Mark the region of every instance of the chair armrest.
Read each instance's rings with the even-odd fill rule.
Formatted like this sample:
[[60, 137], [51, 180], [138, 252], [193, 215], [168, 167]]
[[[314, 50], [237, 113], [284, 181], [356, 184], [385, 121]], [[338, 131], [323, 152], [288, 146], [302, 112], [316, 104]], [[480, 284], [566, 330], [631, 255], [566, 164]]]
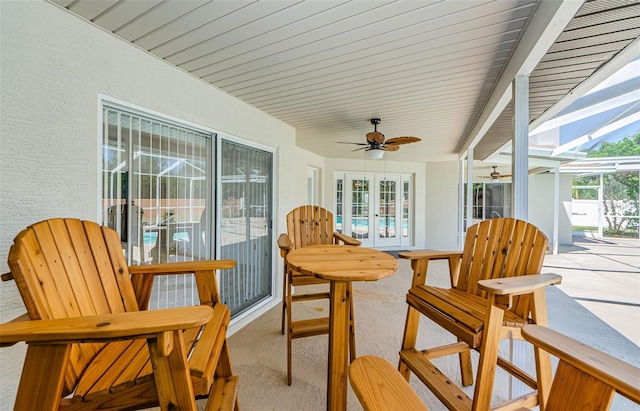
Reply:
[[640, 404], [640, 369], [619, 359], [598, 350], [566, 336], [558, 332], [545, 327], [534, 325], [525, 325], [522, 329], [522, 335], [528, 341], [576, 368], [603, 381], [623, 395]]
[[417, 251], [410, 251], [398, 253], [400, 258], [411, 260], [411, 266], [413, 270], [412, 288], [426, 283], [428, 265], [431, 260], [448, 260], [450, 279], [450, 283], [452, 287], [457, 286], [462, 256], [462, 251], [456, 251], [422, 250]]
[[0, 343], [14, 343], [22, 341], [29, 343], [43, 342], [56, 343], [102, 342], [114, 340], [151, 337], [164, 332], [198, 327], [210, 321], [213, 315], [213, 308], [206, 306], [196, 306], [161, 310], [130, 312], [70, 318], [13, 322], [2, 324], [0, 328]]
[[410, 251], [400, 252], [399, 255], [400, 258], [413, 260], [424, 259], [431, 260], [448, 259], [454, 257], [462, 257], [462, 251], [450, 251], [428, 250], [419, 250], [417, 251]]
[[478, 281], [478, 287], [481, 289], [496, 295], [518, 295], [531, 293], [538, 289], [542, 288], [548, 285], [559, 284], [563, 278], [560, 275], [549, 273], [545, 274], [526, 275], [517, 277], [512, 277]]
[[337, 243], [341, 242], [346, 245], [356, 246], [360, 246], [362, 242], [350, 236], [341, 233], [335, 232], [333, 234], [334, 240], [338, 242]]
[[[9, 321], [9, 323], [22, 322], [27, 321], [31, 321], [31, 319], [28, 313], [23, 313], [23, 314]], [[16, 342], [0, 343], [0, 347], [6, 347], [11, 346], [17, 343], [19, 341], [14, 341]], [[1, 334], [3, 328], [1, 328], [5, 325], [0, 325], [0, 332]]]
[[281, 252], [285, 252], [285, 254], [293, 248], [293, 244], [287, 234], [280, 234], [279, 238], [278, 236], [277, 244], [281, 251]]
[[130, 274], [134, 275], [143, 274], [150, 274], [161, 275], [176, 274], [193, 273], [197, 271], [207, 271], [231, 268], [235, 267], [236, 263], [234, 260], [205, 260], [201, 261], [194, 261], [154, 264], [130, 266], [128, 267]]

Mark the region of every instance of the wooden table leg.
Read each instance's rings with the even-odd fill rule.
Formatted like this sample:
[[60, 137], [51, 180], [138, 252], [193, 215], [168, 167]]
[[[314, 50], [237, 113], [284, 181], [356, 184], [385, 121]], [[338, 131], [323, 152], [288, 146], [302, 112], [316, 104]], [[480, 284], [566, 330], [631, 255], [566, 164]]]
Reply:
[[329, 336], [329, 359], [327, 393], [327, 410], [332, 411], [346, 411], [347, 395], [348, 342], [349, 326], [349, 317], [350, 297], [348, 291], [349, 282], [331, 281], [330, 288], [330, 313]]

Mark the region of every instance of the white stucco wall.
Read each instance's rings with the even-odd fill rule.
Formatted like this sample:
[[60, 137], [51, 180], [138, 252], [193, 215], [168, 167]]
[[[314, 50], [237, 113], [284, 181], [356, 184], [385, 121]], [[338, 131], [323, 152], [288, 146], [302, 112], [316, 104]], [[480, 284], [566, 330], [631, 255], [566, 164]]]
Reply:
[[[553, 242], [554, 182], [554, 173], [540, 174], [530, 176], [529, 181], [529, 199], [528, 203], [529, 215], [529, 221], [540, 228], [549, 239], [550, 246]], [[563, 245], [572, 245], [571, 209], [571, 176], [566, 174], [560, 174], [559, 189], [560, 200], [559, 207], [558, 244]]]
[[426, 164], [426, 183], [424, 187], [426, 194], [426, 200], [423, 207], [425, 214], [425, 247], [430, 249], [447, 250], [457, 250], [458, 222], [458, 161], [449, 161], [447, 162], [434, 162]]
[[332, 198], [331, 189], [326, 194], [324, 190], [325, 186], [324, 176], [326, 175], [325, 168], [325, 158], [302, 148], [295, 147], [295, 157], [291, 160], [290, 170], [294, 171], [295, 183], [294, 187], [295, 197], [295, 205], [290, 209], [307, 204], [307, 173], [310, 166], [318, 170], [318, 180], [320, 196], [318, 205], [331, 210]]
[[[27, 225], [50, 217], [72, 217], [95, 220], [97, 215], [99, 154], [98, 93], [103, 94], [125, 102], [248, 141], [253, 141], [276, 150], [276, 217], [294, 206], [294, 175], [289, 168], [295, 153], [295, 130], [290, 126], [97, 28], [50, 3], [41, 1], [2, 1], [0, 7], [0, 96], [0, 272], [8, 271], [6, 261], [9, 247], [16, 234]], [[23, 356], [24, 346], [0, 349], [0, 409], [11, 409], [19, 370], [9, 370], [8, 361]], [[0, 283], [0, 322], [5, 322], [24, 311], [14, 283]], [[275, 221], [274, 232], [284, 231], [284, 221]]]

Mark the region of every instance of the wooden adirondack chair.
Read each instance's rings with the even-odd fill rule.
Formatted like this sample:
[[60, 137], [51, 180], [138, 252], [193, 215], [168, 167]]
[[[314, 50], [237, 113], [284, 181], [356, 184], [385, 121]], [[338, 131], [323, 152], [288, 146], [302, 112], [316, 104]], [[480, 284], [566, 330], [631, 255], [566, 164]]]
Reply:
[[[525, 325], [522, 329], [522, 335], [527, 341], [560, 359], [551, 387], [545, 411], [564, 411], [569, 410], [592, 411], [604, 411], [609, 409], [616, 393], [621, 395], [640, 405], [640, 369], [551, 329], [536, 325]], [[426, 410], [424, 405], [408, 383], [390, 363], [382, 358], [364, 356], [356, 359], [349, 368], [350, 382], [365, 411]]]
[[[7, 345], [26, 340], [28, 348], [15, 405], [16, 410], [96, 409], [105, 410], [137, 409], [158, 406], [165, 410], [196, 410], [195, 398], [209, 396], [207, 409], [239, 409], [236, 397], [238, 377], [233, 375], [226, 339], [226, 330], [230, 316], [229, 309], [218, 301], [216, 270], [236, 266], [233, 260], [187, 262], [127, 267], [118, 233], [95, 223], [73, 219], [52, 219], [35, 224], [22, 231], [15, 239], [9, 254], [8, 263], [29, 314], [0, 327], [0, 344]], [[146, 311], [154, 275], [195, 273], [201, 306]]]
[[[292, 294], [292, 287], [299, 287], [318, 284], [328, 284], [328, 281], [299, 273], [288, 269], [286, 261], [287, 255], [291, 250], [316, 245], [341, 244], [359, 246], [360, 242], [352, 237], [333, 231], [334, 223], [333, 215], [327, 210], [318, 206], [307, 205], [296, 208], [287, 214], [287, 233], [279, 236], [278, 245], [284, 261], [282, 317], [282, 333], [285, 333], [285, 318], [287, 322], [287, 365], [288, 385], [292, 384], [292, 370], [291, 345], [293, 339], [317, 335], [327, 334], [329, 329], [329, 317], [323, 317], [296, 321], [292, 321], [292, 308], [294, 302], [305, 301], [329, 298], [329, 292], [300, 293]], [[350, 356], [352, 361], [355, 357], [355, 340], [353, 320], [353, 307], [351, 307], [350, 348]]]
[[[547, 325], [547, 319], [544, 286], [561, 282], [561, 277], [554, 274], [539, 274], [549, 241], [538, 228], [524, 221], [508, 218], [498, 218], [481, 222], [468, 229], [463, 252], [416, 251], [400, 253], [400, 257], [410, 259], [414, 273], [411, 287], [407, 295], [408, 310], [398, 369], [408, 381], [411, 371], [451, 410], [488, 410], [491, 402], [496, 365], [522, 381], [536, 391], [512, 402], [514, 408], [521, 406], [534, 406], [540, 403], [543, 409], [548, 395], [551, 378], [551, 366], [548, 354], [539, 349], [535, 349], [537, 379], [529, 375], [504, 358], [498, 356], [499, 340], [507, 338], [522, 340], [521, 327], [529, 323]], [[455, 354], [459, 355], [462, 385], [467, 386], [473, 384], [470, 349], [478, 350], [480, 354], [473, 401], [431, 363], [432, 359]], [[424, 315], [454, 335], [458, 342], [421, 351], [416, 348], [420, 315]], [[448, 259], [452, 288], [447, 289], [425, 285], [429, 260]]]

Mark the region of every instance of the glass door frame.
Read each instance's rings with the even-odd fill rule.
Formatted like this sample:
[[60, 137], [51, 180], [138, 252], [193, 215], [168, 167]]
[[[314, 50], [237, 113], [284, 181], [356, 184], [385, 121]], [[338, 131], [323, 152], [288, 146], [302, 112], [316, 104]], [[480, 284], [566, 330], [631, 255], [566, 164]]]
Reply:
[[[271, 213], [268, 221], [269, 229], [271, 232], [271, 244], [276, 245], [277, 234], [274, 229], [274, 213], [276, 209], [276, 194], [277, 166], [278, 162], [277, 151], [273, 148], [240, 138], [237, 138], [221, 132], [217, 132], [215, 146], [216, 170], [214, 203], [217, 208], [215, 219], [215, 228], [219, 228], [214, 231], [216, 237], [214, 255], [219, 259], [222, 253], [222, 229], [221, 231], [223, 214], [221, 211], [222, 203], [223, 184], [222, 179], [222, 145], [224, 141], [238, 144], [250, 148], [266, 152], [271, 155], [271, 182], [270, 186], [271, 194]], [[234, 324], [242, 321], [269, 304], [276, 298], [278, 280], [277, 261], [279, 255], [273, 251], [273, 246], [270, 250], [271, 254], [270, 264], [271, 270], [271, 288], [270, 295], [255, 303], [249, 307], [232, 316], [231, 323]]]

